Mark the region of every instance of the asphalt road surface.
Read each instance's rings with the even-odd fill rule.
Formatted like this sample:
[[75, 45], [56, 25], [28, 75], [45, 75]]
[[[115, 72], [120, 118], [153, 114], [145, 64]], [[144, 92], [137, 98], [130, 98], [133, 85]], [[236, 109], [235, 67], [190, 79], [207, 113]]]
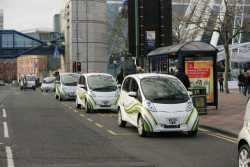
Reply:
[[213, 132], [201, 128], [197, 137], [189, 137], [184, 134], [156, 134], [150, 137], [142, 138], [137, 135], [137, 130], [131, 126], [124, 128], [117, 127], [117, 117], [116, 113], [96, 113], [88, 114], [83, 110], [76, 110], [74, 106], [74, 101], [70, 101], [58, 102], [51, 93], [41, 93], [38, 88], [37, 91], [27, 90], [25, 92], [9, 86], [0, 87], [0, 167], [154, 167], [237, 167], [237, 143], [235, 139]]

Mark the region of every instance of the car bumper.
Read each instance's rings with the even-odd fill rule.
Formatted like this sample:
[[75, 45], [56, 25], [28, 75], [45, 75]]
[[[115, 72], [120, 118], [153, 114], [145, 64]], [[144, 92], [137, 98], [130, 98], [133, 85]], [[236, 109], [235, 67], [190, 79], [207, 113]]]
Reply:
[[117, 111], [118, 110], [118, 106], [117, 105], [107, 106], [95, 105], [93, 109], [96, 110], [108, 110]]
[[[166, 127], [163, 125], [156, 126], [153, 130], [153, 132], [185, 132], [192, 131], [192, 128], [191, 128], [186, 124], [182, 125], [181, 125], [177, 128], [172, 128]], [[198, 124], [197, 125], [198, 127]]]

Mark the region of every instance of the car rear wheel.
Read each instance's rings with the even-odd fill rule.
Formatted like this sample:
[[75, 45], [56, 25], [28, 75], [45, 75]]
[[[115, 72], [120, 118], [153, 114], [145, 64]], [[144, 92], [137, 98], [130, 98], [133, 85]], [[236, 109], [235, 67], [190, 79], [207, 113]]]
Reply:
[[144, 127], [145, 122], [142, 116], [140, 116], [138, 120], [138, 125], [137, 129], [138, 127], [138, 132], [139, 136], [144, 137], [147, 135], [147, 134]]
[[122, 116], [121, 111], [122, 110], [118, 109], [118, 126], [123, 127], [125, 127], [127, 123], [127, 122], [122, 120]]
[[246, 144], [244, 145], [242, 145], [239, 150], [238, 160], [239, 166], [240, 167], [250, 167], [250, 158], [249, 151], [250, 153], [249, 149], [250, 150], [248, 145]]

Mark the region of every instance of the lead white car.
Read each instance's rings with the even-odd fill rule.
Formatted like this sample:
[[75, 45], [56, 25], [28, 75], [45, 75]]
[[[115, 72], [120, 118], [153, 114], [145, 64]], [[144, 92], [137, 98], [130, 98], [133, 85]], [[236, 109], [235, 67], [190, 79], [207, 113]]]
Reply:
[[194, 107], [190, 97], [185, 87], [176, 77], [168, 75], [160, 74], [134, 74], [126, 77], [122, 85], [122, 88], [120, 98], [118, 102], [119, 109], [118, 110], [118, 125], [121, 127], [125, 127], [127, 122], [138, 128], [138, 134], [141, 136], [145, 136], [153, 132], [163, 132], [178, 131], [187, 132], [191, 136], [196, 136], [198, 129], [198, 115], [197, 111]]
[[95, 110], [110, 110], [117, 111], [117, 103], [119, 95], [119, 92], [117, 84], [112, 75], [107, 74], [103, 73], [87, 73], [89, 74], [84, 74], [80, 76], [79, 82], [77, 87], [76, 96], [77, 94], [76, 103], [76, 107], [79, 108], [84, 107], [87, 113], [92, 112]]
[[238, 138], [238, 161], [239, 167], [250, 167], [250, 150], [249, 146], [250, 142], [250, 101], [248, 101], [248, 105], [247, 103], [244, 119], [244, 122], [243, 127], [240, 132]]

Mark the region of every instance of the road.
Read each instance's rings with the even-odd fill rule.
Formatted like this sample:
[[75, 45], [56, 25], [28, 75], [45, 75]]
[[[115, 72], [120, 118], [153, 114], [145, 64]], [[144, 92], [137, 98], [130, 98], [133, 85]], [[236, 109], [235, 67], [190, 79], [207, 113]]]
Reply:
[[135, 128], [129, 126], [125, 128], [118, 127], [116, 123], [117, 117], [116, 113], [96, 113], [88, 114], [83, 110], [76, 110], [73, 101], [58, 102], [52, 94], [29, 90], [25, 91], [21, 91], [10, 86], [0, 87], [0, 166], [3, 167], [149, 167], [153, 166], [158, 167], [237, 167], [237, 145], [235, 139], [203, 129], [200, 129], [198, 136], [194, 138], [183, 134], [157, 134], [150, 137], [144, 138], [139, 137]]

